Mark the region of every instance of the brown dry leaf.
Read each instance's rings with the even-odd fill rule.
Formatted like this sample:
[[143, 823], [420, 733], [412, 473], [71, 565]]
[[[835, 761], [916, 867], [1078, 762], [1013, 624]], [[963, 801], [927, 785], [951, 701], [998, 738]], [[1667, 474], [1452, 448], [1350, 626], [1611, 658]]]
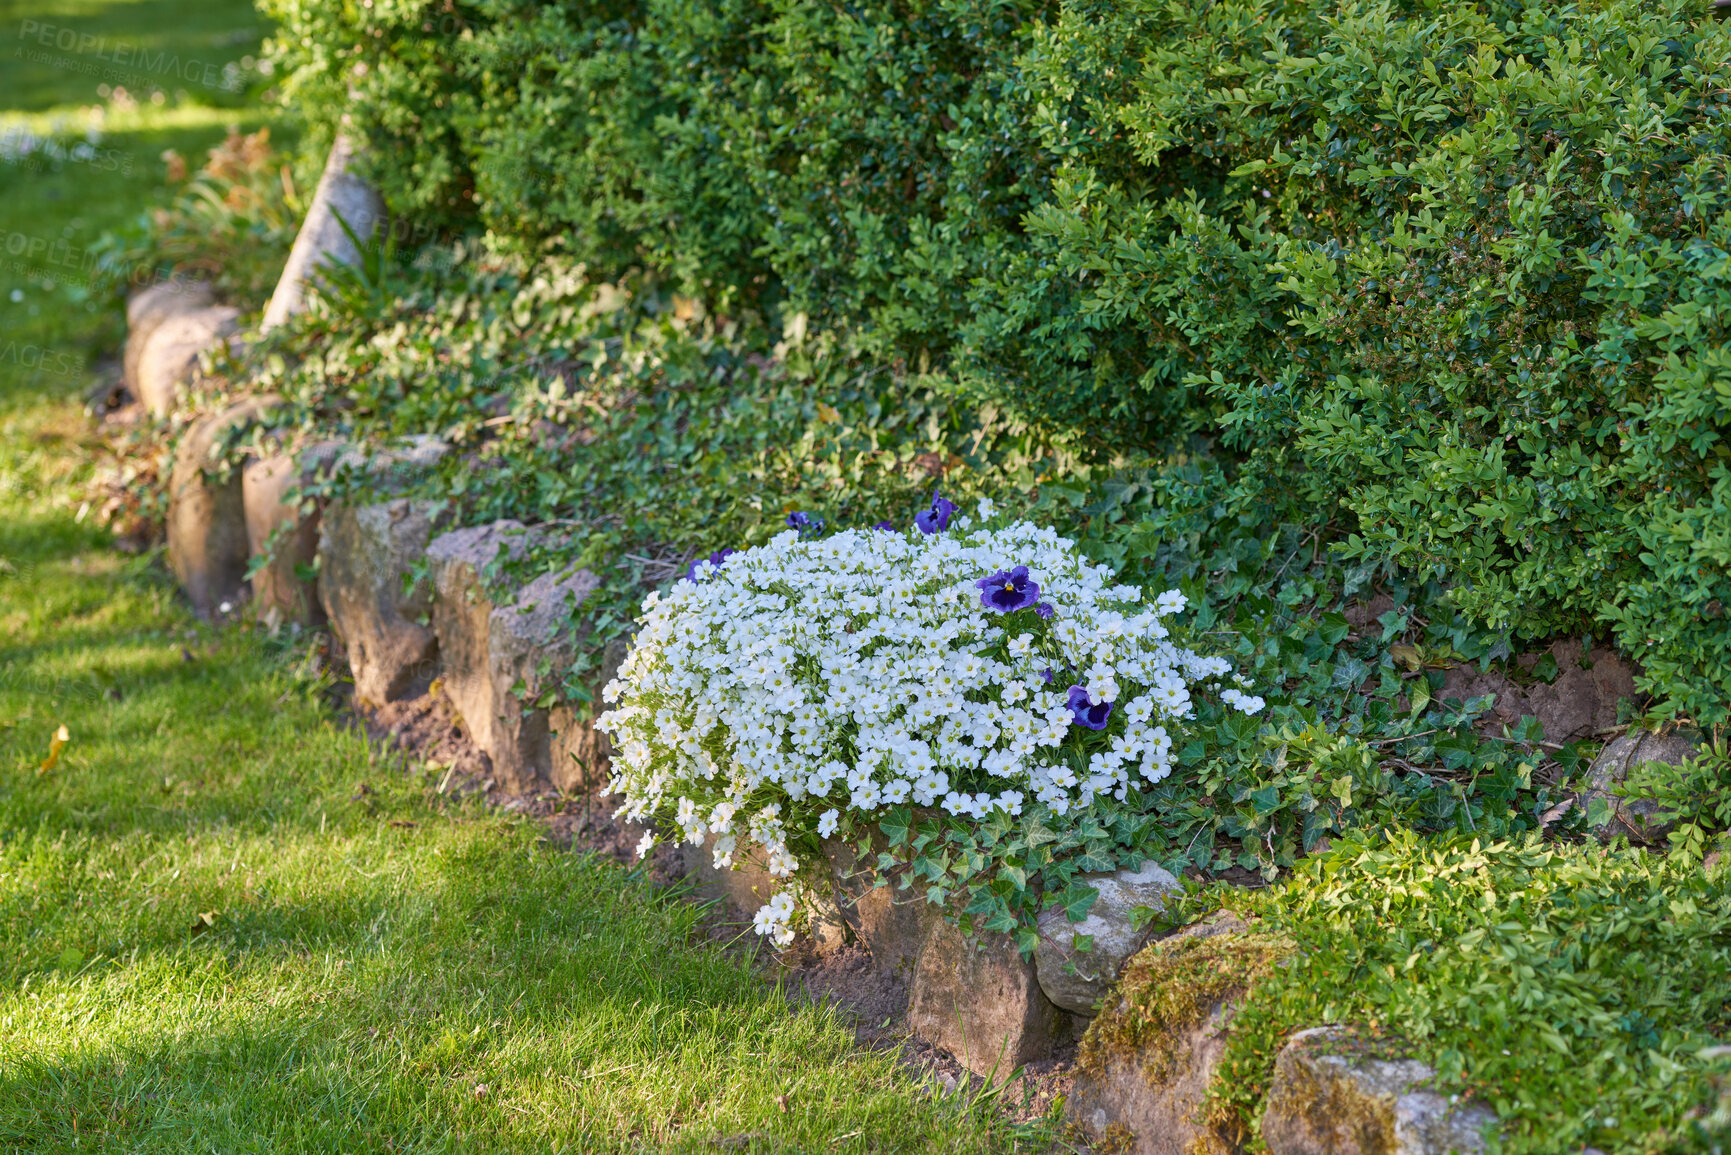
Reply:
[[48, 755], [39, 765], [37, 773], [41, 775], [55, 768], [62, 752], [71, 737], [68, 728], [63, 724], [58, 727], [52, 738]]
[[816, 407], [816, 411], [820, 420], [827, 424], [836, 424], [840, 422], [841, 417], [837, 409], [825, 403], [819, 402]]
[[1398, 643], [1390, 647], [1390, 656], [1409, 671], [1415, 671], [1421, 668], [1423, 664], [1423, 656], [1418, 647], [1404, 643]]

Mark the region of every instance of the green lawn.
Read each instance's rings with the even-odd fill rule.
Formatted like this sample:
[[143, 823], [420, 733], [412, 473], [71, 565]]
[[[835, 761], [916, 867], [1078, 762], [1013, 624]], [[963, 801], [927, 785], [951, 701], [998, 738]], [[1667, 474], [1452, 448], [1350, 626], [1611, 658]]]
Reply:
[[[13, 419], [0, 433], [0, 671], [0, 1128], [0, 1150], [615, 1150], [705, 1148], [718, 1137], [758, 1134], [760, 1150], [992, 1149], [1008, 1138], [989, 1116], [925, 1097], [891, 1058], [855, 1051], [849, 1034], [826, 1013], [794, 1013], [752, 973], [691, 934], [697, 910], [612, 865], [541, 845], [533, 827], [439, 799], [432, 776], [406, 776], [329, 717], [289, 648], [275, 650], [256, 635], [196, 628], [150, 563], [120, 559], [53, 503], [73, 441], [50, 445], [44, 425]], [[52, 769], [40, 770], [60, 725], [72, 735]]]
[[[0, 407], [11, 408], [49, 393], [62, 397], [82, 386], [99, 356], [112, 354], [123, 334], [120, 314], [90, 294], [83, 255], [102, 234], [136, 219], [152, 204], [167, 203], [162, 152], [173, 147], [195, 167], [232, 124], [249, 130], [268, 120], [255, 95], [205, 83], [204, 63], [219, 68], [255, 57], [266, 29], [249, 5], [230, 0], [0, 0], [0, 227]], [[85, 154], [53, 156], [27, 144], [42, 139], [54, 141], [66, 155], [82, 143], [89, 146]], [[119, 80], [131, 103], [103, 97], [98, 87]], [[152, 89], [161, 89], [161, 103], [152, 103]], [[165, 71], [178, 60], [181, 74]]]
[[[697, 908], [609, 864], [544, 846], [532, 826], [438, 797], [432, 779], [384, 762], [328, 711], [296, 648], [241, 629], [217, 633], [197, 624], [178, 602], [158, 557], [122, 558], [78, 508], [95, 438], [80, 404], [94, 367], [122, 336], [117, 309], [29, 252], [0, 261], [0, 1151], [711, 1150], [883, 1150], [1012, 1150], [1018, 1137], [986, 1107], [933, 1097], [892, 1057], [861, 1052], [829, 1013], [792, 1011], [760, 977], [693, 932]], [[268, 121], [220, 93], [193, 91], [102, 118], [100, 143], [125, 165], [0, 163], [0, 234], [83, 245], [164, 199], [159, 153], [172, 146], [194, 160], [232, 124]], [[263, 29], [244, 3], [0, 3], [7, 66], [0, 70], [0, 132], [83, 132], [98, 82], [62, 66], [13, 59], [23, 21], [142, 41], [187, 55], [254, 52]], [[64, 725], [71, 738], [48, 769], [54, 733]]]

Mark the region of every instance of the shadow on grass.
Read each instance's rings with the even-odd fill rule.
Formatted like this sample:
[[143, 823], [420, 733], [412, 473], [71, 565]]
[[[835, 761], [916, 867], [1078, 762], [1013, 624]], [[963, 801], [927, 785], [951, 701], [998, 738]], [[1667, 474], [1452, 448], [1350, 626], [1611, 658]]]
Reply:
[[0, 1142], [49, 1151], [93, 1142], [136, 1150], [583, 1150], [708, 1149], [717, 1138], [733, 1138], [735, 1150], [942, 1150], [959, 1119], [909, 1086], [889, 1056], [860, 1054], [828, 1011], [793, 1013], [716, 947], [691, 942], [691, 908], [652, 895], [640, 879], [596, 861], [537, 852], [478, 831], [450, 846], [436, 878], [372, 890], [356, 903], [317, 897], [295, 907], [265, 904], [249, 915], [223, 916], [199, 939], [91, 964], [77, 975], [39, 974], [0, 999], [0, 1017], [30, 1013], [0, 1068]]

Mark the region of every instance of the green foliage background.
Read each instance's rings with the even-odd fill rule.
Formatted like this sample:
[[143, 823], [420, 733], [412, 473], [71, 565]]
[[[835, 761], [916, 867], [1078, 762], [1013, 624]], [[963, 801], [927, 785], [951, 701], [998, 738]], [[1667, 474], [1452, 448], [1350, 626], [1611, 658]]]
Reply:
[[1439, 580], [1470, 620], [1520, 639], [1612, 630], [1669, 713], [1724, 722], [1731, 679], [1730, 378], [1723, 349], [1731, 218], [1726, 189], [1731, 37], [1698, 0], [1557, 4], [1033, 2], [931, 0], [834, 6], [806, 0], [618, 0], [603, 4], [414, 0], [360, 6], [267, 0], [290, 101], [324, 132], [343, 114], [377, 145], [372, 164], [393, 205], [427, 233], [484, 228], [499, 246], [565, 252], [604, 277], [646, 268], [724, 311], [802, 312], [879, 360], [1071, 442], [1113, 452], [1183, 449], [1206, 458], [1232, 511], [1322, 527], [1344, 555]]

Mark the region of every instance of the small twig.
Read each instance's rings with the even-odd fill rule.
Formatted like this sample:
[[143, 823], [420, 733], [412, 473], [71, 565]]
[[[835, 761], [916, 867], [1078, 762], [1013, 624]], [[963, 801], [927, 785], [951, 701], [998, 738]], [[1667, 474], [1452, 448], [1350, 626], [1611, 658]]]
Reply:
[[1436, 728], [1409, 735], [1386, 738], [1367, 742], [1366, 745], [1374, 746], [1410, 740], [1436, 733]]

